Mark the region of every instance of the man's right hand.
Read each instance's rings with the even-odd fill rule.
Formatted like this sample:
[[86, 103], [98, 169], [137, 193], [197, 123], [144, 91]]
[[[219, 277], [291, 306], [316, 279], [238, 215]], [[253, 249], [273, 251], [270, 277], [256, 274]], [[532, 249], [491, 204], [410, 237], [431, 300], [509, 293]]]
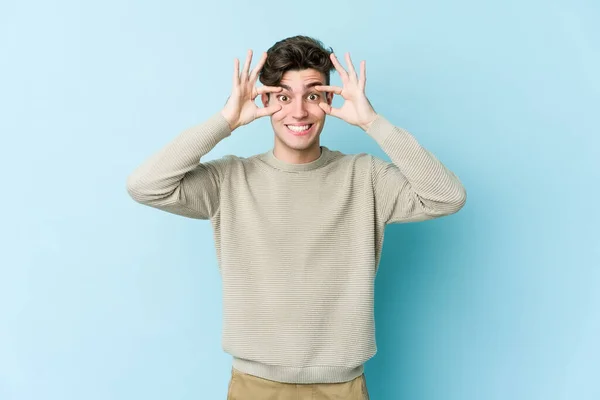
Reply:
[[281, 109], [281, 105], [277, 104], [268, 107], [258, 108], [254, 101], [257, 96], [264, 93], [273, 93], [280, 92], [283, 88], [269, 86], [255, 87], [257, 77], [267, 58], [267, 52], [263, 54], [257, 66], [249, 73], [252, 56], [252, 50], [249, 50], [241, 76], [239, 70], [239, 61], [236, 57], [234, 61], [234, 68], [232, 93], [228, 99], [226, 104], [221, 113], [228, 122], [232, 131], [241, 126], [248, 124], [256, 119], [273, 114]]

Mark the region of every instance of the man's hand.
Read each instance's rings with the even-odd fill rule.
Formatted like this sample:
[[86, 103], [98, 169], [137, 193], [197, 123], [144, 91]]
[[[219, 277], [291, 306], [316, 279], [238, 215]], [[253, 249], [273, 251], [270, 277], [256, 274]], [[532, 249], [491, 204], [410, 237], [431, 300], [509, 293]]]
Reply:
[[221, 113], [228, 122], [232, 131], [240, 126], [248, 124], [258, 118], [265, 116], [271, 115], [281, 109], [281, 105], [276, 104], [265, 108], [258, 108], [254, 101], [257, 96], [264, 93], [273, 93], [282, 91], [281, 87], [264, 86], [259, 88], [255, 87], [258, 75], [265, 62], [267, 57], [267, 52], [263, 54], [257, 66], [249, 73], [252, 56], [252, 50], [248, 50], [247, 56], [242, 73], [239, 72], [239, 61], [236, 57], [234, 61], [234, 70], [232, 86], [232, 92], [225, 105]]
[[374, 120], [376, 119], [377, 115], [365, 94], [366, 78], [366, 72], [365, 61], [362, 61], [360, 67], [360, 77], [358, 77], [354, 69], [349, 53], [346, 53], [346, 61], [348, 65], [349, 73], [341, 65], [333, 52], [330, 56], [334, 66], [339, 74], [343, 84], [343, 88], [336, 86], [315, 86], [316, 90], [335, 93], [342, 96], [345, 101], [341, 108], [334, 108], [323, 102], [318, 105], [328, 114], [341, 119], [350, 124], [358, 126], [366, 131]]

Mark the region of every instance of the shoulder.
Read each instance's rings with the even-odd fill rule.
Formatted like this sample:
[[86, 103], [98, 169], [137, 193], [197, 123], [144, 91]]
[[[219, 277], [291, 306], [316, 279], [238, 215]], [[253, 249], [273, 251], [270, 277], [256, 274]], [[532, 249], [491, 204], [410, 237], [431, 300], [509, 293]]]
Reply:
[[359, 153], [344, 153], [340, 151], [336, 150], [330, 150], [332, 155], [331, 157], [332, 161], [338, 162], [342, 165], [353, 165], [357, 167], [369, 167], [376, 162], [384, 162], [383, 160], [379, 159], [371, 154], [363, 152]]
[[340, 154], [337, 157], [340, 167], [346, 169], [350, 168], [356, 172], [360, 172], [372, 177], [377, 176], [391, 169], [398, 169], [393, 163], [375, 155], [367, 153], [346, 154], [339, 152], [336, 153]]

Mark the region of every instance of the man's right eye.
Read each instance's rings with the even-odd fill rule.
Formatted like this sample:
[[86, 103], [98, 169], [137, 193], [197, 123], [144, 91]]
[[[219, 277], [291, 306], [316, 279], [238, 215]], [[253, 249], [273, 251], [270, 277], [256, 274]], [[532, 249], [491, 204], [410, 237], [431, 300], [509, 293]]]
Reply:
[[288, 97], [285, 95], [278, 95], [277, 98], [278, 99], [281, 101], [285, 102], [288, 101]]

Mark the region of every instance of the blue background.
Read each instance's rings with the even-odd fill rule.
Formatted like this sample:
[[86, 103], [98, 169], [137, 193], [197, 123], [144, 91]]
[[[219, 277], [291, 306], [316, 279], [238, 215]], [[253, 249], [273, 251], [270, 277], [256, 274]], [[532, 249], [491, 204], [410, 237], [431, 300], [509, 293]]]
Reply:
[[[0, 400], [191, 399], [225, 399], [232, 358], [221, 350], [221, 289], [210, 223], [175, 216], [136, 204], [125, 192], [126, 177], [142, 162], [184, 130], [219, 111], [229, 94], [234, 57], [243, 58], [247, 49], [264, 52], [276, 41], [299, 33], [317, 37], [341, 55], [349, 50], [356, 65], [367, 59], [367, 94], [377, 111], [407, 130], [461, 178], [468, 191], [467, 205], [457, 214], [429, 222], [388, 226], [376, 287], [377, 355], [365, 365], [372, 400], [560, 399], [595, 400], [600, 399], [600, 293], [599, 192], [600, 4], [592, 1], [429, 1], [265, 2], [129, 1], [79, 2], [7, 1], [0, 4], [0, 109], [2, 206], [0, 276]], [[204, 160], [231, 154], [247, 156], [271, 149], [274, 135], [265, 117], [220, 142]], [[348, 153], [367, 152], [389, 160], [376, 143], [361, 130], [329, 117], [320, 144]]]

